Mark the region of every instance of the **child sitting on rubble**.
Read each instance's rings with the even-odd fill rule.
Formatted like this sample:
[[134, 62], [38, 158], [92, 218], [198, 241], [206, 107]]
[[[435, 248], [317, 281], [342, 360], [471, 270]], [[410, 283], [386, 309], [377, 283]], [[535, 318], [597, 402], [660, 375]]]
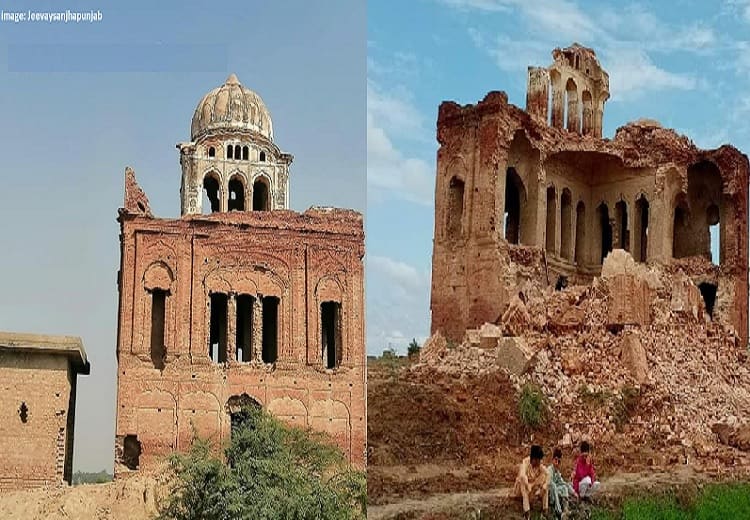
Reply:
[[532, 445], [530, 449], [530, 455], [523, 459], [519, 467], [519, 471], [513, 491], [513, 497], [522, 497], [524, 516], [526, 519], [530, 518], [530, 498], [540, 495], [542, 502], [542, 508], [545, 513], [548, 511], [548, 481], [549, 475], [545, 467], [541, 464], [544, 454], [541, 446], [536, 445]]
[[590, 451], [590, 446], [588, 442], [584, 441], [580, 443], [580, 453], [577, 458], [572, 476], [573, 489], [577, 497], [586, 501], [598, 490], [600, 484], [596, 479], [596, 475]]
[[568, 498], [574, 494], [571, 484], [565, 481], [560, 471], [562, 452], [558, 447], [553, 452], [552, 464], [548, 467], [549, 477], [549, 501], [558, 519], [562, 518], [568, 507]]

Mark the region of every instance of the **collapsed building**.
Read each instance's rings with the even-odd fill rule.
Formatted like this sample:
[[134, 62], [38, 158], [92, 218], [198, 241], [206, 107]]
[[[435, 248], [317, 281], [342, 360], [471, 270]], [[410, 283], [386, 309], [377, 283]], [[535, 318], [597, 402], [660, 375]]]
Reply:
[[[685, 461], [691, 455], [716, 457], [716, 431], [722, 443], [737, 446], [738, 431], [750, 431], [746, 412], [750, 405], [750, 372], [746, 365], [748, 338], [748, 158], [729, 144], [713, 150], [700, 150], [689, 139], [651, 120], [638, 120], [618, 128], [613, 139], [602, 138], [603, 107], [609, 96], [609, 79], [592, 50], [575, 44], [552, 52], [554, 62], [547, 68], [529, 67], [525, 111], [509, 103], [505, 92], [490, 92], [479, 104], [463, 106], [448, 101], [440, 105], [437, 127], [438, 142], [431, 300], [431, 335], [416, 366], [457, 374], [505, 370], [518, 390], [529, 382], [540, 387], [564, 424], [563, 446], [580, 439], [606, 440], [618, 446], [645, 446], [662, 449], [661, 455]], [[726, 462], [750, 466], [750, 458], [728, 451]]]
[[71, 483], [72, 477], [77, 375], [89, 375], [90, 367], [81, 339], [77, 337], [5, 332], [0, 332], [0, 387], [3, 397], [0, 401], [4, 419], [0, 423], [0, 491], [60, 486]]
[[[433, 333], [438, 331], [458, 342], [466, 330], [499, 320], [523, 280], [518, 267], [540, 273], [543, 284], [587, 284], [600, 275], [604, 258], [613, 249], [627, 250], [637, 262], [681, 268], [701, 290], [709, 316], [715, 321], [732, 328], [745, 346], [748, 338], [748, 162], [746, 156], [730, 145], [701, 151], [687, 138], [652, 121], [642, 120], [619, 127], [613, 140], [601, 138], [604, 105], [609, 96], [609, 79], [592, 50], [577, 44], [553, 51], [554, 64], [547, 68], [529, 67], [526, 111], [509, 104], [505, 92], [491, 92], [477, 105], [461, 106], [453, 102], [441, 103], [438, 118], [438, 143], [431, 305]], [[711, 230], [718, 236], [718, 256], [712, 256]]]
[[131, 168], [126, 170], [124, 207], [119, 211], [121, 262], [118, 278], [118, 380], [115, 475], [120, 476], [154, 465], [174, 450], [186, 451], [196, 434], [219, 443], [231, 435], [233, 416], [243, 405], [260, 405], [288, 423], [329, 433], [354, 466], [364, 466], [366, 425], [363, 274], [364, 237], [362, 215], [352, 210], [316, 207], [300, 213], [289, 210], [289, 168], [293, 158], [274, 143], [271, 116], [261, 98], [231, 75], [225, 83], [203, 96], [193, 115], [190, 142], [178, 144], [182, 171], [180, 219], [155, 218]]

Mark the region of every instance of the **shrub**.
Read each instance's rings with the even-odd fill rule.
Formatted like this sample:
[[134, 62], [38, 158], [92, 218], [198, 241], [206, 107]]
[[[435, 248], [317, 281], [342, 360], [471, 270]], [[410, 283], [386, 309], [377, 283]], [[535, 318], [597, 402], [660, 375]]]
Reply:
[[196, 440], [187, 454], [175, 454], [170, 459], [170, 466], [176, 476], [176, 485], [160, 515], [160, 520], [195, 520], [274, 519], [279, 518], [349, 520], [366, 518], [366, 482], [364, 474], [350, 469], [342, 453], [330, 444], [324, 435], [285, 425], [261, 409], [246, 406], [233, 419], [231, 439], [224, 451], [226, 462], [213, 455], [210, 443], [201, 439]]
[[518, 412], [521, 423], [527, 427], [535, 429], [541, 426], [546, 422], [549, 412], [549, 407], [548, 400], [539, 387], [530, 383], [526, 383], [522, 388], [518, 404]]
[[417, 341], [416, 338], [412, 338], [414, 339], [409, 343], [407, 353], [410, 358], [416, 356], [420, 353], [421, 349], [421, 347]]
[[624, 386], [621, 391], [621, 397], [613, 399], [613, 415], [614, 421], [617, 431], [621, 431], [623, 426], [628, 423], [637, 410], [640, 402], [640, 393], [638, 389], [630, 386]]

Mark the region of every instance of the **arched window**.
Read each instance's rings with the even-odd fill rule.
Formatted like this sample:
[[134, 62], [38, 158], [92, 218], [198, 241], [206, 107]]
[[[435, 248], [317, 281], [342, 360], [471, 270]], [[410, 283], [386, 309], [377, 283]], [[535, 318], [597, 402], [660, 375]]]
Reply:
[[234, 148], [233, 145], [227, 145], [227, 149], [226, 154], [227, 159], [233, 159], [233, 152]]
[[220, 186], [218, 180], [214, 176], [209, 174], [204, 178], [203, 187], [203, 213], [205, 214], [209, 213], [209, 207], [211, 212], [216, 212], [220, 211]]
[[[718, 166], [710, 161], [704, 160], [688, 166], [688, 177], [687, 196], [681, 193], [682, 200], [675, 204], [674, 257], [702, 256], [709, 259], [715, 264], [719, 263], [731, 246], [727, 242], [727, 238], [733, 238], [732, 234], [721, 228], [721, 220], [732, 205], [731, 198], [723, 194], [723, 181]], [[683, 224], [680, 228], [676, 222], [679, 215]], [[677, 207], [683, 207], [678, 216]]]
[[270, 201], [268, 185], [264, 178], [260, 177], [253, 183], [253, 211], [270, 211]]
[[262, 359], [264, 363], [276, 363], [278, 355], [278, 329], [279, 325], [278, 318], [280, 299], [274, 296], [264, 296], [262, 299]]
[[690, 250], [689, 246], [691, 238], [690, 235], [690, 229], [688, 225], [689, 215], [686, 202], [683, 197], [678, 196], [674, 210], [673, 227], [673, 257], [677, 259], [690, 256]]
[[549, 124], [556, 128], [562, 128], [564, 124], [564, 88], [561, 76], [558, 71], [552, 70], [550, 73], [550, 80], [551, 84], [550, 93], [550, 98], [551, 96], [549, 113], [550, 115]]
[[520, 239], [521, 223], [521, 204], [523, 187], [522, 182], [515, 169], [511, 166], [506, 173], [504, 229], [505, 237], [506, 241], [513, 244], [518, 244], [522, 241]]
[[215, 149], [212, 145], [208, 150], [208, 156], [211, 157], [215, 157]]
[[244, 185], [241, 178], [237, 175], [233, 176], [228, 183], [228, 191], [229, 195], [228, 200], [228, 210], [231, 211], [236, 210], [241, 211], [245, 211], [245, 192]]
[[261, 151], [259, 155], [259, 159], [261, 162], [265, 162], [266, 160], [266, 155], [264, 151]]
[[252, 352], [253, 330], [253, 315], [255, 304], [255, 299], [252, 295], [238, 294], [236, 298], [235, 347], [236, 360], [242, 362], [250, 362], [254, 353]]
[[161, 370], [165, 368], [166, 349], [165, 346], [165, 320], [167, 292], [161, 289], [152, 289], [151, 294], [151, 357], [154, 367]]
[[574, 132], [580, 132], [579, 114], [578, 105], [578, 96], [576, 84], [572, 78], [569, 78], [566, 84], [566, 96], [567, 100], [566, 107], [566, 130]]
[[555, 254], [556, 230], [556, 192], [554, 186], [549, 186], [547, 189], [546, 225], [546, 251], [551, 254]]
[[464, 200], [464, 181], [454, 177], [449, 181], [448, 198], [448, 213], [447, 228], [449, 237], [454, 238], [458, 238], [462, 233], [462, 224]]
[[634, 257], [637, 262], [646, 262], [647, 258], [648, 231], [649, 211], [649, 204], [645, 196], [641, 196], [636, 202], [635, 207], [633, 240], [633, 249]]
[[244, 146], [242, 149], [242, 159], [244, 160], [248, 160], [249, 156], [249, 150], [248, 146]]
[[227, 351], [227, 335], [228, 329], [227, 325], [228, 315], [228, 295], [220, 293], [213, 293], [209, 295], [210, 306], [210, 323], [208, 353], [210, 359], [215, 363], [224, 363], [228, 360]]
[[240, 160], [241, 158], [241, 146], [239, 145], [235, 145], [234, 150], [234, 156], [235, 160]]
[[585, 205], [583, 201], [579, 201], [576, 208], [576, 226], [575, 249], [575, 261], [578, 266], [583, 266], [585, 257], [585, 251], [584, 251], [586, 240], [586, 236], [585, 229], [586, 231], [585, 214]]
[[338, 367], [341, 363], [342, 355], [341, 305], [339, 302], [331, 301], [321, 303], [321, 335], [322, 355], [324, 366], [330, 369]]
[[603, 263], [603, 260], [612, 249], [612, 226], [610, 222], [608, 207], [604, 202], [596, 209], [597, 222], [599, 229], [600, 259], [600, 263]]
[[562, 190], [561, 199], [561, 248], [560, 253], [562, 257], [569, 260], [573, 261], [572, 236], [572, 197], [570, 189], [566, 188]]
[[625, 250], [629, 251], [629, 233], [628, 218], [627, 205], [625, 201], [621, 200], [615, 204], [615, 214], [617, 234], [617, 242], [616, 247]]

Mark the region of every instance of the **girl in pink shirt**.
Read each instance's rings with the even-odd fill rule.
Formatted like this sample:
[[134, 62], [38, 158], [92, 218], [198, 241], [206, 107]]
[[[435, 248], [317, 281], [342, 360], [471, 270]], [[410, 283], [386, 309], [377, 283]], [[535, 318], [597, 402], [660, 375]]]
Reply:
[[590, 447], [587, 441], [583, 441], [580, 446], [580, 455], [576, 458], [575, 466], [572, 477], [573, 488], [578, 497], [582, 499], [587, 499], [597, 490], [600, 484], [596, 479], [596, 474], [590, 452]]

